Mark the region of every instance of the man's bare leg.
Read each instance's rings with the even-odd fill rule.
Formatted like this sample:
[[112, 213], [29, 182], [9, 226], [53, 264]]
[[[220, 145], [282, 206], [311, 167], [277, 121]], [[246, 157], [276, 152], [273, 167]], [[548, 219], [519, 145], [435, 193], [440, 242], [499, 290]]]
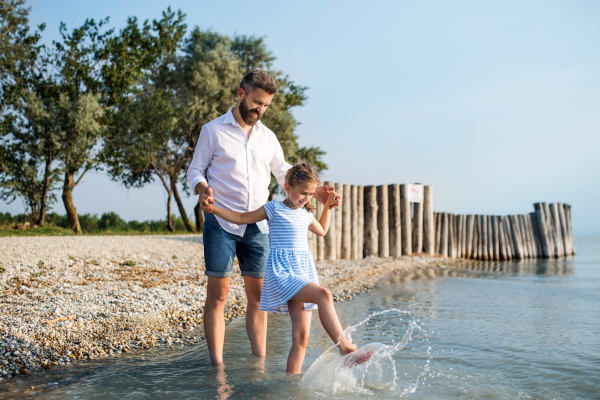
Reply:
[[212, 365], [216, 365], [223, 362], [223, 349], [225, 329], [224, 313], [224, 309], [230, 286], [230, 277], [223, 278], [207, 276], [207, 293], [203, 316], [205, 337]]
[[263, 279], [246, 276], [244, 276], [245, 289], [247, 298], [246, 325], [247, 334], [251, 344], [252, 353], [258, 357], [266, 357], [267, 313], [268, 312], [260, 311], [260, 301]]

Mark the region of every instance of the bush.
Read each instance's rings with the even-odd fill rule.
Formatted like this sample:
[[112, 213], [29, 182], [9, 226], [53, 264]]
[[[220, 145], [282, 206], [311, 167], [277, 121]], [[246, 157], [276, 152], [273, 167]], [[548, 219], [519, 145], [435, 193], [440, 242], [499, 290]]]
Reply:
[[109, 230], [116, 231], [126, 231], [128, 227], [127, 223], [122, 219], [121, 220], [120, 216], [113, 212], [103, 213], [97, 224], [97, 229], [101, 231]]

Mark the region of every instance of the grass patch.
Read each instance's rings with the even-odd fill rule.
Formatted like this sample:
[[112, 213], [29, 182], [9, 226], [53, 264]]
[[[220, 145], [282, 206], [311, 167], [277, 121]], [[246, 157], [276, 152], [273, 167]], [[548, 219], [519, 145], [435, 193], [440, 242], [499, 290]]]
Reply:
[[[77, 236], [74, 232], [69, 229], [57, 227], [45, 227], [43, 228], [28, 228], [24, 230], [12, 229], [0, 229], [0, 237], [23, 236], [25, 237], [30, 236]], [[185, 234], [196, 235], [185, 230], [180, 230], [172, 232], [165, 231], [159, 232], [121, 231], [113, 231], [107, 230], [107, 231], [88, 233], [84, 233], [83, 236], [111, 236], [115, 235], [126, 236], [153, 236], [176, 235], [181, 235]]]

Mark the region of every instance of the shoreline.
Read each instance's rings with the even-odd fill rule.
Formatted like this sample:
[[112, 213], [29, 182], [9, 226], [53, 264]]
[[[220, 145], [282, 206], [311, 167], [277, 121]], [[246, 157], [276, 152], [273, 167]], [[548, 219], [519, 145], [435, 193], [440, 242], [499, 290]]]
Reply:
[[[0, 265], [5, 271], [0, 274], [0, 383], [15, 375], [28, 375], [42, 368], [49, 369], [81, 360], [96, 359], [166, 344], [191, 344], [201, 340], [201, 336], [191, 336], [201, 330], [206, 281], [200, 235], [162, 236], [0, 237]], [[356, 260], [322, 261], [316, 263], [320, 283], [331, 291], [336, 302], [348, 300], [360, 293], [371, 290], [382, 278], [405, 272], [450, 266], [465, 261], [421, 254], [394, 258], [371, 258]], [[244, 314], [246, 305], [243, 282], [238, 269], [235, 265], [225, 312], [226, 321]]]

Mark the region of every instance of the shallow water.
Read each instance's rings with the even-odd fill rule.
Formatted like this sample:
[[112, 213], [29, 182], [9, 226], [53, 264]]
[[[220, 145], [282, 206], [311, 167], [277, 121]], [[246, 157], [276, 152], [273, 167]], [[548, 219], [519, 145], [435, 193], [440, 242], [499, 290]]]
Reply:
[[[187, 347], [161, 348], [105, 360], [97, 360], [20, 379], [10, 387], [22, 397], [26, 388], [33, 385], [44, 390], [34, 395], [40, 398], [240, 398], [244, 397], [337, 399], [354, 398], [499, 398], [600, 398], [600, 237], [578, 237], [576, 241], [578, 256], [564, 260], [540, 260], [518, 263], [478, 263], [467, 269], [442, 269], [393, 277], [371, 292], [336, 305], [344, 326], [357, 324], [373, 313], [394, 308], [403, 312], [391, 312], [376, 316], [351, 333], [359, 347], [374, 342], [395, 347], [412, 327], [411, 338], [389, 357], [391, 365], [381, 361], [381, 375], [385, 385], [374, 384], [376, 376], [350, 384], [334, 373], [327, 381], [333, 384], [316, 390], [304, 389], [300, 377], [288, 377], [283, 373], [290, 343], [288, 318], [284, 315], [269, 315], [268, 358], [263, 362], [251, 356], [243, 319], [234, 320], [227, 328], [224, 370], [210, 367], [204, 343]], [[331, 346], [319, 323], [315, 312], [304, 371]], [[16, 397], [17, 393], [3, 392], [1, 397]]]

